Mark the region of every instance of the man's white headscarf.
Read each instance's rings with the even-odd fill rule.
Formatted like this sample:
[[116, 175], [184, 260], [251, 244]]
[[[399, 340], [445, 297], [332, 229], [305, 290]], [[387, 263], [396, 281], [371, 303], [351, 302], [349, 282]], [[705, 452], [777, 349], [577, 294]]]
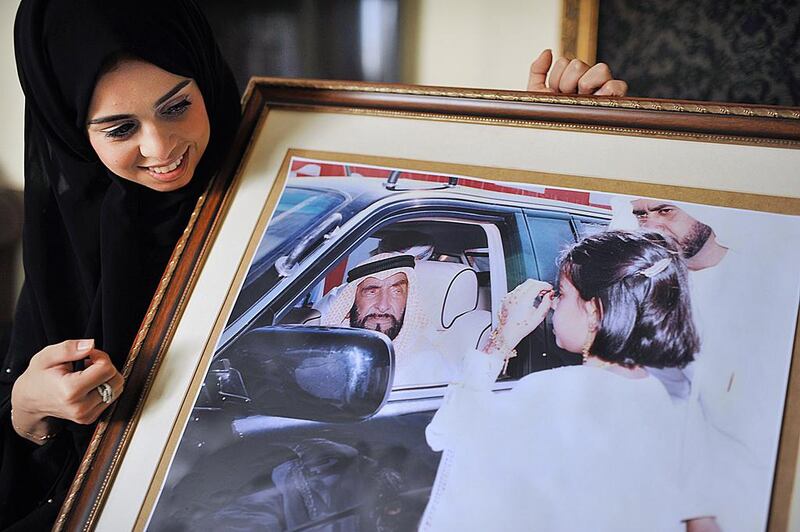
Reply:
[[372, 277], [382, 280], [398, 273], [405, 273], [408, 284], [408, 291], [402, 326], [398, 334], [392, 341], [397, 356], [402, 357], [416, 344], [425, 333], [427, 320], [421, 308], [415, 271], [414, 272], [415, 261], [412, 255], [391, 252], [376, 255], [364, 261], [348, 272], [348, 282], [338, 292], [321, 317], [321, 324], [327, 326], [350, 326], [350, 314], [353, 308], [358, 285], [368, 277]]

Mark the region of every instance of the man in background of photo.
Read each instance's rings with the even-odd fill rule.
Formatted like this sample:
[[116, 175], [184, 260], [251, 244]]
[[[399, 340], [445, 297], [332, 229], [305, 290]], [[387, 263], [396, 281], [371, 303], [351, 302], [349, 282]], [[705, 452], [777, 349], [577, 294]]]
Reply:
[[796, 223], [770, 214], [701, 206], [642, 198], [616, 198], [613, 228], [638, 227], [657, 230], [673, 238], [680, 246], [689, 270], [694, 317], [700, 334], [701, 349], [693, 363], [683, 370], [666, 371], [651, 369], [686, 412], [683, 475], [688, 530], [748, 531], [765, 529], [768, 512], [794, 334], [798, 285], [795, 265], [799, 259], [800, 232]]

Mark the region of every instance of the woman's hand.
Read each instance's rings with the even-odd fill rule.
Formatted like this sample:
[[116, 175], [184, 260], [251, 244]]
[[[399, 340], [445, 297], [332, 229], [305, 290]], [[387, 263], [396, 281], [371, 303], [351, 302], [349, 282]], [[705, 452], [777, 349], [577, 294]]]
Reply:
[[591, 66], [577, 59], [569, 60], [565, 58], [559, 58], [553, 65], [553, 55], [550, 49], [543, 51], [535, 61], [531, 64], [527, 90], [533, 92], [544, 92], [556, 94], [575, 94], [622, 97], [626, 95], [628, 88], [626, 81], [614, 79], [609, 67], [604, 63], [598, 63]]
[[[94, 348], [94, 340], [70, 340], [48, 346], [32, 357], [28, 368], [15, 382], [12, 391], [12, 404], [14, 428], [22, 437], [41, 444], [53, 430], [52, 418], [59, 418], [81, 424], [89, 424], [95, 421], [100, 415], [122, 392], [124, 381], [106, 353]], [[112, 389], [111, 401], [104, 403], [97, 387], [106, 382]], [[85, 360], [85, 369], [73, 372], [73, 362]]]
[[[495, 352], [503, 352], [505, 357], [520, 341], [543, 322], [552, 305], [554, 296], [553, 287], [549, 283], [532, 279], [528, 279], [505, 296], [501, 304], [498, 327], [493, 332], [491, 338], [484, 348], [484, 352], [491, 354]], [[535, 299], [541, 296], [541, 302], [538, 306], [534, 306]]]

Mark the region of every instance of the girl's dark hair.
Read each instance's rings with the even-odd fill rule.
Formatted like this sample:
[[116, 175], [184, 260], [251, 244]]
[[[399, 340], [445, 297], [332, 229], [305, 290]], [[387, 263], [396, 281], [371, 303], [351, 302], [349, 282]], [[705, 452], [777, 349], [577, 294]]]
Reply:
[[589, 352], [603, 360], [628, 366], [640, 365], [658, 368], [675, 367], [682, 368], [692, 361], [700, 343], [692, 317], [686, 265], [674, 243], [659, 233], [647, 232], [605, 231], [585, 238], [563, 252], [559, 260], [559, 270], [576, 288], [581, 298], [587, 301], [595, 300], [601, 308], [601, 322]]

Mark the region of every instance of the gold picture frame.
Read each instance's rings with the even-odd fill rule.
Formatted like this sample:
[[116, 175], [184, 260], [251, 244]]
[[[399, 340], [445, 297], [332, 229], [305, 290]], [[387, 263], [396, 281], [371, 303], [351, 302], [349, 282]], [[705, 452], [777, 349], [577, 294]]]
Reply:
[[[731, 106], [694, 102], [538, 95], [518, 92], [263, 78], [252, 81], [246, 92], [243, 123], [229, 160], [201, 199], [162, 279], [124, 369], [126, 393], [101, 420], [56, 524], [56, 530], [144, 529], [218, 343], [260, 238], [281, 196], [282, 185], [290, 171], [292, 158], [354, 164], [477, 180], [659, 198], [799, 217], [800, 195], [795, 169], [800, 166], [800, 110], [793, 108], [739, 105]], [[800, 439], [800, 378], [796, 363], [791, 365], [769, 519], [769, 530], [788, 530], [797, 491], [795, 470]], [[796, 360], [799, 345], [795, 334], [791, 359]]]

